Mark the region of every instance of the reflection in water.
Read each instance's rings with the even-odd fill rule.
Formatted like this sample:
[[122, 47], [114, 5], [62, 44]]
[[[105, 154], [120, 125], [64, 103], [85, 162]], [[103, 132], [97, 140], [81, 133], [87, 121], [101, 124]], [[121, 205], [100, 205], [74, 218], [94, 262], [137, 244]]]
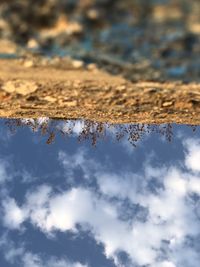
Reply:
[[87, 140], [91, 140], [92, 145], [96, 145], [97, 141], [100, 139], [104, 139], [108, 133], [112, 133], [118, 141], [125, 138], [134, 146], [144, 135], [154, 132], [158, 133], [165, 137], [169, 141], [171, 141], [173, 134], [172, 128], [172, 124], [159, 125], [145, 124], [112, 124], [99, 122], [95, 122], [87, 120], [51, 120], [47, 118], [41, 118], [39, 119], [10, 119], [6, 121], [6, 126], [7, 124], [12, 133], [16, 131], [18, 127], [22, 127], [27, 126], [31, 128], [33, 132], [38, 131], [43, 135], [47, 135], [48, 137], [46, 143], [51, 144], [54, 140], [57, 134], [60, 134], [67, 137], [77, 134], [79, 141]]
[[[200, 139], [197, 132], [194, 136], [185, 126], [173, 127], [173, 141], [169, 144], [159, 135], [152, 139], [151, 130], [164, 134], [170, 141], [172, 136], [172, 126], [126, 125], [119, 125], [115, 127], [98, 123], [67, 121], [52, 121], [45, 119], [38, 120], [18, 120], [6, 122], [13, 131], [19, 126], [28, 125], [34, 130], [49, 135], [48, 140], [59, 133], [69, 136], [69, 144], [67, 148], [60, 143], [50, 147], [33, 142], [31, 132], [22, 130], [24, 143], [19, 141], [22, 134], [9, 137], [6, 144], [1, 140], [0, 165], [0, 211], [1, 215], [0, 224], [0, 266], [57, 267], [123, 267], [199, 267], [200, 257]], [[79, 144], [75, 143], [72, 132], [81, 140], [91, 138], [96, 140], [112, 133], [119, 139], [127, 135], [131, 144], [140, 139], [140, 145], [131, 151], [122, 143], [101, 142], [94, 151], [86, 142]], [[148, 132], [149, 138], [139, 139]], [[132, 135], [137, 137], [132, 139]]]

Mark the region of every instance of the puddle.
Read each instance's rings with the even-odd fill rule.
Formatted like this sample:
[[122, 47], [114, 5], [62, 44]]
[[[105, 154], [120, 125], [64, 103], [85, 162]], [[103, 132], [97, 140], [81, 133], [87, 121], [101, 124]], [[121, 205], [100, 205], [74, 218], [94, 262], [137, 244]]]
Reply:
[[200, 135], [198, 127], [194, 127], [183, 125], [113, 125], [94, 123], [87, 121], [52, 121], [45, 118], [35, 120], [0, 120], [0, 127], [0, 219], [0, 266], [69, 267], [119, 267], [124, 266], [149, 267], [192, 267], [199, 266], [200, 256], [200, 164]]

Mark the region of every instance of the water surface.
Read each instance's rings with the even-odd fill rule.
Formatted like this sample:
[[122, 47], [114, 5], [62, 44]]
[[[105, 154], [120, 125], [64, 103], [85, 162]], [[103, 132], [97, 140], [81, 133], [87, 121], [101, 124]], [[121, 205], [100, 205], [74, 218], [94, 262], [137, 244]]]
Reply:
[[157, 267], [199, 267], [200, 258], [200, 136], [198, 128], [182, 125], [119, 125], [115, 126], [106, 124], [77, 121], [51, 121], [45, 118], [35, 120], [0, 120], [0, 266], [49, 267]]

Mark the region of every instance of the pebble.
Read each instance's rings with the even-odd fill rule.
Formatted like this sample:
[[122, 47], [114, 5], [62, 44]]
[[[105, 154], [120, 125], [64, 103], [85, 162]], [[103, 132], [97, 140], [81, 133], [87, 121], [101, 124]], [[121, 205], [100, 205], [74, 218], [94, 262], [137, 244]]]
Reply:
[[45, 99], [43, 100], [47, 100], [46, 101], [54, 103], [56, 100], [57, 99], [51, 96], [47, 96], [43, 98]]
[[91, 63], [87, 65], [87, 69], [93, 71], [93, 70], [97, 70], [97, 65], [93, 63]]
[[4, 83], [2, 87], [3, 90], [9, 93], [17, 93], [21, 95], [27, 95], [31, 93], [36, 91], [38, 88], [37, 84], [35, 82], [27, 81], [16, 80], [14, 81], [9, 81]]
[[34, 64], [33, 60], [26, 60], [23, 65], [25, 66], [23, 67], [30, 68], [34, 66]]
[[98, 19], [100, 15], [98, 10], [96, 9], [90, 9], [89, 11], [88, 9], [87, 16], [90, 20], [97, 20]]
[[72, 61], [72, 65], [75, 69], [79, 69], [83, 67], [84, 66], [84, 62], [79, 60], [74, 60]]
[[77, 106], [77, 100], [70, 100], [72, 101], [68, 100], [70, 101], [65, 102], [68, 107], [73, 107]]
[[119, 87], [118, 85], [116, 89], [119, 91], [122, 91], [126, 90], [127, 86], [125, 85], [120, 85]]
[[171, 101], [167, 101], [169, 102], [165, 102], [161, 105], [164, 107], [168, 107], [173, 105], [173, 102]]
[[37, 40], [32, 38], [28, 40], [30, 41], [27, 42], [27, 48], [32, 49], [38, 49], [39, 48], [39, 44]]

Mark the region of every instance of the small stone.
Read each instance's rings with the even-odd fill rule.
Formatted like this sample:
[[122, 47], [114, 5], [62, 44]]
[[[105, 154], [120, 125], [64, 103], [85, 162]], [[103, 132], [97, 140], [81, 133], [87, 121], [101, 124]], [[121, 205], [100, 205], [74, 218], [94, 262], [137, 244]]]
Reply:
[[83, 61], [77, 60], [73, 60], [72, 64], [75, 69], [79, 69], [83, 67], [84, 65]]
[[23, 65], [25, 66], [23, 67], [30, 68], [34, 66], [34, 62], [31, 60], [26, 60]]
[[91, 63], [87, 65], [87, 69], [93, 71], [93, 70], [97, 70], [97, 65], [93, 63]]
[[43, 100], [47, 100], [46, 101], [54, 103], [56, 100], [57, 99], [51, 96], [47, 96], [43, 98], [45, 99]]
[[98, 19], [100, 15], [97, 9], [89, 9], [87, 13], [87, 17], [91, 20], [97, 20]]
[[13, 81], [9, 81], [4, 83], [2, 87], [3, 90], [9, 93], [17, 93], [21, 95], [27, 95], [31, 93], [36, 91], [38, 88], [37, 84], [35, 82], [27, 81], [15, 80]]
[[67, 101], [66, 104], [68, 107], [73, 107], [77, 106], [77, 100], [70, 100], [72, 101]]
[[118, 92], [119, 91], [123, 91], [126, 90], [126, 85], [121, 85], [117, 87]]
[[30, 49], [35, 49], [39, 48], [39, 45], [37, 41], [35, 40], [37, 39], [30, 39], [27, 43], [27, 47]]
[[164, 107], [172, 106], [173, 104], [173, 102], [171, 101], [167, 101], [169, 102], [165, 102], [161, 105]]

